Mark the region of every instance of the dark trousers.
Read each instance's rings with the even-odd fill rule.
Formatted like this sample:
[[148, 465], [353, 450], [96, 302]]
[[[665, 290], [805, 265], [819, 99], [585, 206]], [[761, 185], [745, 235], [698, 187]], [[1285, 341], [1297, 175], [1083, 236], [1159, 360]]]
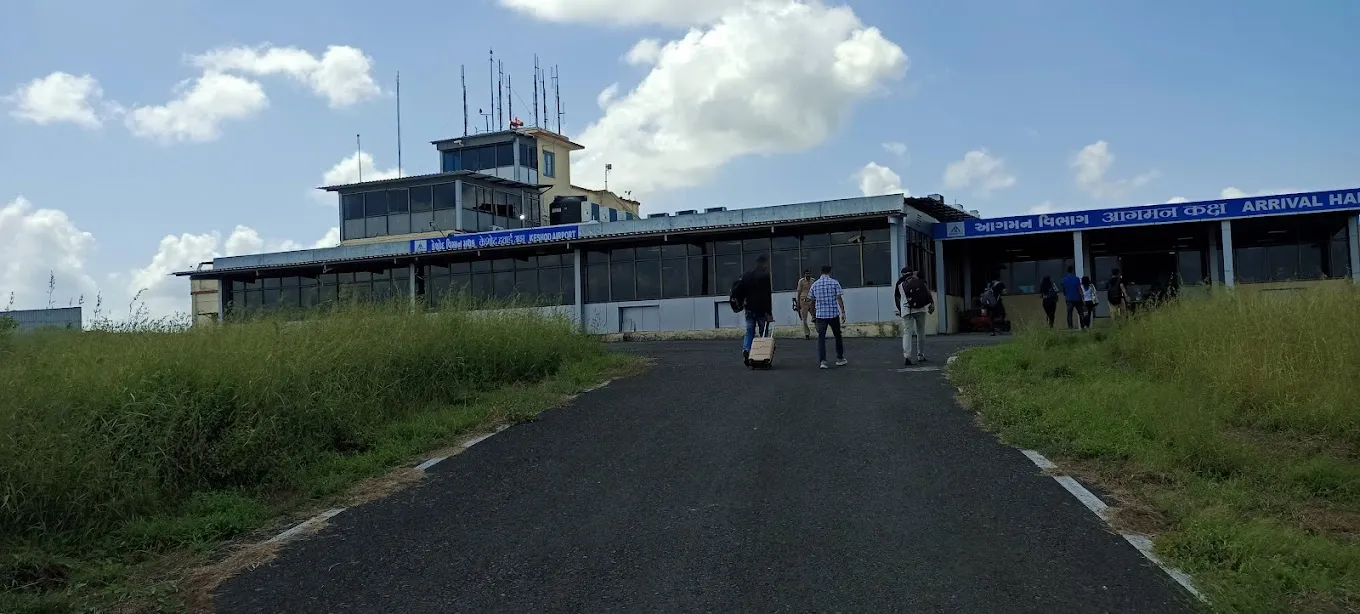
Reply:
[[844, 347], [840, 319], [838, 318], [817, 318], [815, 321], [816, 328], [818, 335], [818, 354], [819, 362], [826, 362], [826, 333], [829, 326], [834, 337], [836, 354], [838, 360], [844, 358]]
[[1084, 305], [1082, 301], [1067, 300], [1067, 327], [1070, 329], [1075, 328], [1073, 316], [1075, 310], [1080, 322], [1084, 322]]
[[1048, 324], [1050, 328], [1054, 328], [1057, 304], [1057, 297], [1052, 298], [1045, 298], [1042, 302]]
[[1081, 325], [1083, 329], [1087, 329], [1091, 327], [1092, 319], [1095, 306], [1095, 303], [1090, 301], [1086, 301], [1082, 310], [1081, 317]]

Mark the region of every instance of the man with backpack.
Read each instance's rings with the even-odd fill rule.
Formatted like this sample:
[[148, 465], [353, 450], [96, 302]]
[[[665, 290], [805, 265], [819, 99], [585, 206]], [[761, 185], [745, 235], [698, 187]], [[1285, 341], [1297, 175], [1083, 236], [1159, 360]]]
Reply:
[[1005, 309], [1002, 297], [1005, 291], [1005, 285], [998, 277], [986, 286], [979, 299], [985, 315], [989, 318], [990, 326], [990, 335], [995, 336], [1000, 329], [998, 322], [1005, 319]]
[[913, 355], [918, 363], [926, 360], [924, 353], [924, 343], [926, 316], [935, 312], [933, 297], [919, 271], [911, 271], [904, 267], [902, 273], [894, 288], [894, 296], [895, 314], [903, 319], [903, 330], [902, 343], [905, 366], [913, 366]]
[[745, 273], [733, 284], [728, 300], [734, 311], [745, 311], [746, 330], [743, 341], [743, 365], [748, 363], [751, 349], [758, 327], [763, 331], [773, 323], [772, 283], [767, 256], [762, 255], [757, 258], [755, 268]]

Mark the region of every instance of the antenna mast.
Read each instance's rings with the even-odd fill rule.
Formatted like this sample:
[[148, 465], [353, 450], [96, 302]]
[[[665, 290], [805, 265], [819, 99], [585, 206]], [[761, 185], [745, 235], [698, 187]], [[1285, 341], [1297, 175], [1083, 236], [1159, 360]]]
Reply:
[[[495, 68], [494, 49], [490, 50], [489, 69], [489, 80], [488, 80], [490, 91], [490, 106], [487, 111], [494, 116], [496, 100], [495, 81]], [[487, 130], [490, 131], [490, 121], [488, 118], [487, 125]]]
[[546, 74], [547, 70], [545, 66], [540, 72], [539, 78], [542, 86], [541, 90], [542, 96], [543, 121], [542, 126], [545, 129], [550, 129], [550, 122], [548, 114], [547, 95], [547, 78]]
[[361, 135], [356, 133], [356, 165], [358, 169], [358, 183], [362, 183], [362, 156]]
[[498, 60], [497, 63], [497, 71], [498, 75], [496, 96], [497, 100], [496, 108], [497, 120], [497, 130], [503, 129], [505, 125], [503, 112], [504, 108], [503, 103], [503, 87], [504, 81], [503, 62]]
[[530, 102], [534, 109], [534, 127], [539, 126], [538, 89], [538, 84], [539, 66], [538, 57], [535, 53], [534, 59], [533, 82], [533, 91]]
[[467, 92], [465, 73], [465, 65], [460, 65], [460, 80], [462, 88], [463, 120], [464, 136], [468, 136], [468, 115]]
[[398, 70], [396, 77], [396, 125], [397, 147], [398, 178], [402, 176], [402, 151], [401, 128], [401, 113], [400, 90], [400, 75]]
[[508, 110], [507, 115], [510, 119], [511, 124], [514, 124], [513, 101], [513, 92], [511, 75], [507, 75], [506, 80], [506, 99], [508, 102]]
[[562, 134], [561, 120], [563, 113], [560, 96], [560, 67], [555, 66], [553, 79], [554, 83], [554, 87], [555, 103], [557, 115], [557, 133]]

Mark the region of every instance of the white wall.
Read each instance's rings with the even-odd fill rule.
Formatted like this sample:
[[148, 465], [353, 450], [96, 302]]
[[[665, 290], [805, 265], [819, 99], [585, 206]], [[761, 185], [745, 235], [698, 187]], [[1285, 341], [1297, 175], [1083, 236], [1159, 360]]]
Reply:
[[[732, 312], [725, 296], [704, 297], [586, 304], [582, 307], [588, 332], [600, 334], [624, 332], [633, 332], [632, 326], [638, 326], [637, 331], [643, 330], [639, 323], [656, 322], [656, 330], [665, 331], [697, 330], [744, 326], [744, 315]], [[855, 288], [844, 290], [848, 324], [860, 324], [895, 321], [892, 299], [893, 291], [890, 286]], [[773, 299], [776, 325], [793, 326], [801, 322], [792, 305], [795, 292], [775, 292]], [[622, 330], [621, 308], [658, 307], [659, 318], [629, 318], [630, 326], [628, 331]], [[631, 310], [623, 314], [640, 312]]]

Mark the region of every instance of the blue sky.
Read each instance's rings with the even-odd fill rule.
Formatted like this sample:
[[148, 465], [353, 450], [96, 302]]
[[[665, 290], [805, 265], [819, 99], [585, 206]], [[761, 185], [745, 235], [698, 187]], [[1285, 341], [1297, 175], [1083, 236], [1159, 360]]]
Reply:
[[[533, 53], [561, 68], [565, 133], [602, 143], [574, 166], [583, 183], [603, 161], [615, 165], [610, 187], [636, 190], [646, 212], [721, 205], [740, 207], [841, 197], [901, 186], [913, 194], [940, 193], [990, 217], [1042, 209], [1091, 208], [1217, 197], [1227, 188], [1250, 192], [1360, 187], [1355, 143], [1360, 142], [1360, 53], [1352, 42], [1360, 8], [1356, 3], [1205, 2], [971, 1], [928, 3], [850, 0], [843, 33], [802, 29], [795, 19], [831, 22], [817, 11], [760, 29], [742, 28], [779, 19], [740, 20], [741, 0], [691, 0], [692, 19], [656, 0], [482, 0], [402, 3], [402, 10], [368, 3], [165, 0], [13, 0], [0, 31], [0, 169], [0, 308], [13, 290], [18, 308], [45, 305], [49, 270], [58, 277], [57, 304], [96, 290], [117, 305], [145, 286], [156, 312], [187, 308], [187, 286], [161, 275], [217, 254], [314, 244], [336, 224], [335, 205], [308, 192], [353, 152], [357, 132], [378, 171], [396, 166], [392, 79], [401, 70], [405, 173], [434, 172], [438, 163], [427, 141], [462, 133], [459, 64], [467, 64], [471, 112], [486, 104], [487, 50], [494, 47], [518, 86], [517, 114], [525, 120]], [[176, 84], [204, 73], [188, 59], [218, 49], [300, 49], [319, 59], [332, 44], [360, 50], [381, 93], [336, 104], [302, 73], [225, 71], [261, 89], [269, 102], [215, 126], [215, 137], [166, 142], [128, 128], [133, 108], [170, 102]], [[22, 86], [56, 72], [96, 79], [103, 98], [91, 106], [101, 125], [17, 116]], [[833, 70], [838, 42], [867, 28], [880, 32], [865, 47], [864, 82]], [[676, 41], [694, 27], [692, 45], [623, 59], [640, 40]], [[665, 138], [646, 141], [632, 131], [638, 113]], [[596, 100], [612, 83], [616, 106], [606, 113]], [[874, 170], [866, 186], [859, 180], [870, 161], [892, 172]], [[905, 145], [905, 156], [887, 150], [885, 142]]]

